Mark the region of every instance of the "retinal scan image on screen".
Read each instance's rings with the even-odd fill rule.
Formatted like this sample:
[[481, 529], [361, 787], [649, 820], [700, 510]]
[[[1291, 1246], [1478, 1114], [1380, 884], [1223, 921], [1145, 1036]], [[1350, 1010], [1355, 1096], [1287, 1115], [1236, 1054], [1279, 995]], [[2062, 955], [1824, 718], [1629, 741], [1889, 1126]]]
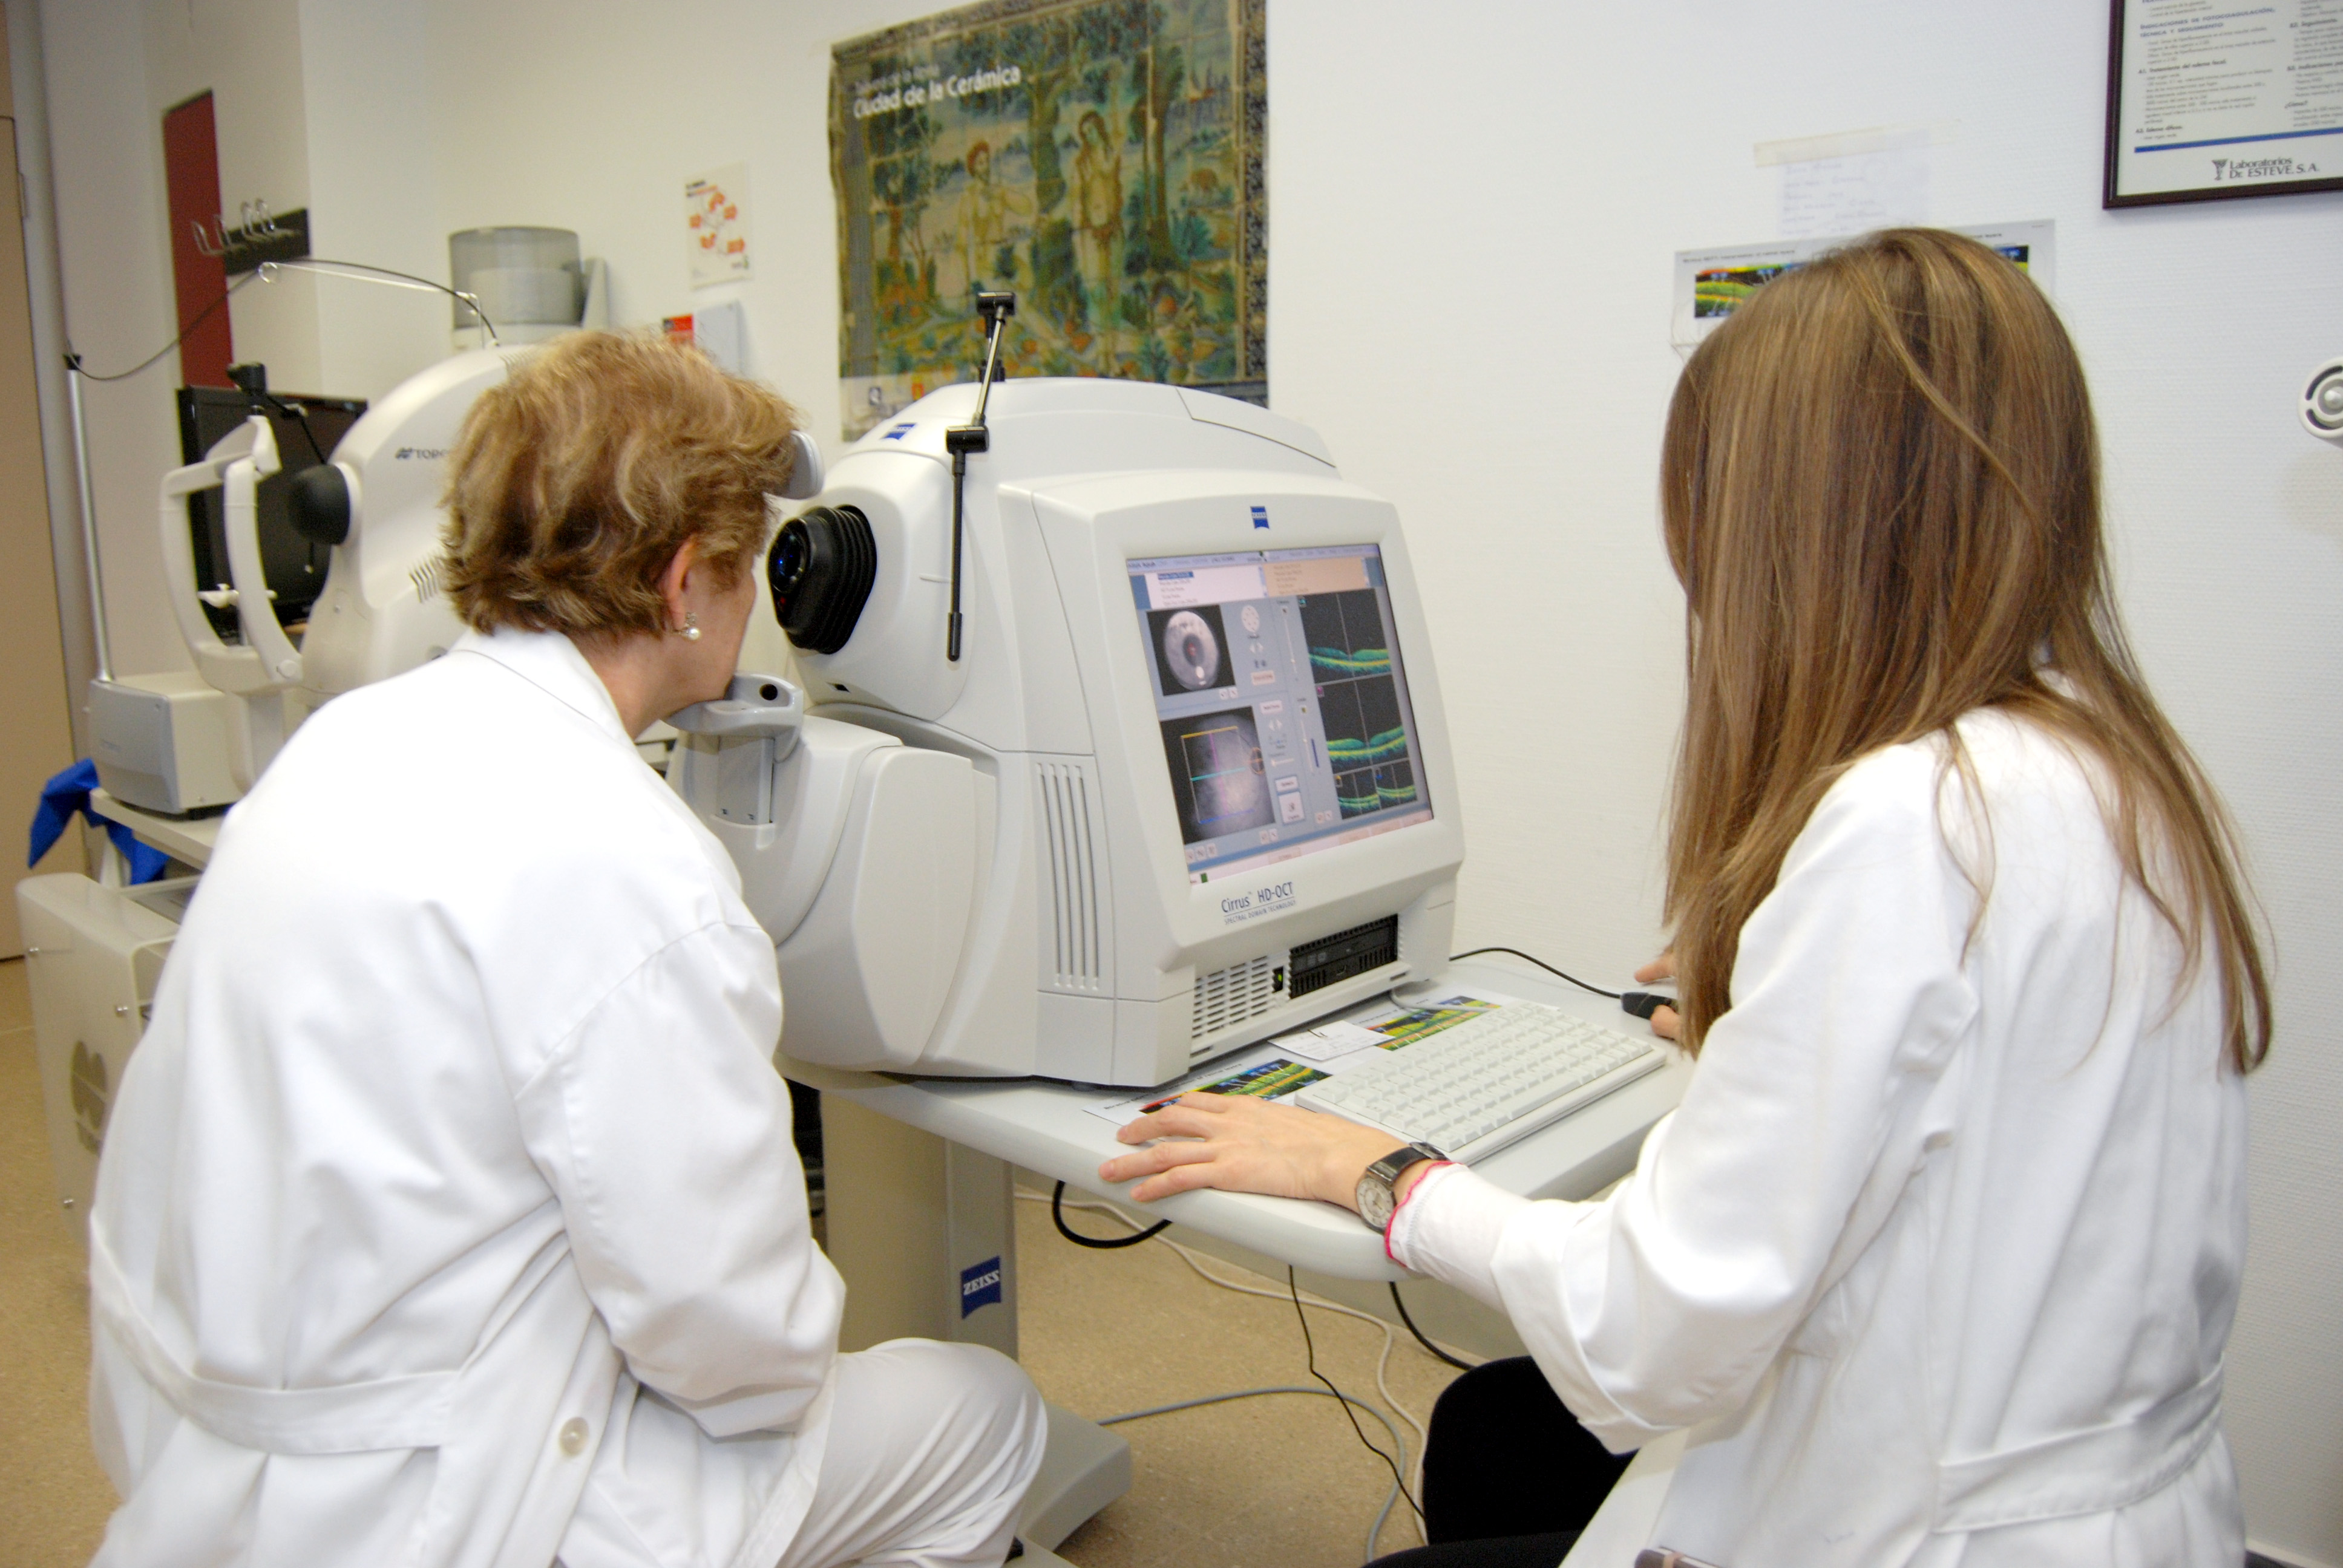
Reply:
[[1407, 728], [1402, 716], [1382, 608], [1373, 591], [1356, 591], [1303, 597], [1298, 603], [1321, 706], [1329, 757], [1336, 771], [1336, 800], [1345, 819], [1416, 800]]
[[1413, 727], [1379, 549], [1372, 545], [1131, 561], [1128, 567], [1148, 652], [1169, 773], [1192, 879], [1202, 882], [1244, 867], [1300, 855], [1431, 819], [1416, 767]]
[[1267, 828], [1273, 818], [1254, 715], [1250, 709], [1242, 708], [1161, 722], [1185, 842], [1192, 843], [1242, 829]]
[[1159, 679], [1163, 696], [1170, 697], [1232, 684], [1235, 678], [1222, 652], [1227, 643], [1218, 605], [1150, 612], [1149, 620], [1159, 658]]

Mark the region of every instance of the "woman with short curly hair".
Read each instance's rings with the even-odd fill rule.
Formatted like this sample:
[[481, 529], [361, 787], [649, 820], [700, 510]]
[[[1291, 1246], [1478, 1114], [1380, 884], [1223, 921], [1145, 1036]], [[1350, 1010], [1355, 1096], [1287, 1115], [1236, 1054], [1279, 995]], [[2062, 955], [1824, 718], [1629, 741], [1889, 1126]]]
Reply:
[[663, 339], [578, 333], [523, 357], [471, 409], [452, 457], [446, 583], [470, 630], [436, 663], [335, 699], [297, 732], [226, 824], [159, 983], [151, 1027], [125, 1076], [92, 1224], [94, 1434], [123, 1502], [101, 1563], [650, 1565], [681, 1561], [809, 1568], [863, 1561], [1001, 1563], [1045, 1431], [1039, 1398], [1015, 1364], [981, 1348], [908, 1341], [838, 1354], [842, 1282], [812, 1241], [786, 1088], [771, 1066], [782, 1015], [772, 944], [742, 904], [731, 860], [633, 747], [650, 722], [727, 689], [756, 595], [752, 566], [791, 466], [795, 415], [779, 397]]
[[450, 459], [447, 588], [466, 623], [482, 633], [508, 626], [597, 643], [672, 629], [659, 576], [687, 547], [729, 587], [747, 569], [769, 532], [769, 498], [786, 487], [793, 464], [796, 411], [765, 388], [717, 372], [702, 355], [657, 337], [582, 333], [559, 341], [511, 378], [486, 391], [467, 418]]

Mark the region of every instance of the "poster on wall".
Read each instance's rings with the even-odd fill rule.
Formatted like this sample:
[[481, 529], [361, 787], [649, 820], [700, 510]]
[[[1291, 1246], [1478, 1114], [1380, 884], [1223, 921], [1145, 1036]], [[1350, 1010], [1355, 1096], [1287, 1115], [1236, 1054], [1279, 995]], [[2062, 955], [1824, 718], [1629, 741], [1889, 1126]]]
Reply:
[[691, 287], [746, 279], [751, 275], [748, 235], [748, 176], [745, 164], [736, 164], [686, 181], [684, 210], [686, 240]]
[[2250, 5], [2217, 6], [2197, 0], [2112, 0], [2103, 199], [2106, 207], [2343, 189], [2343, 0], [2258, 0]]
[[[1765, 283], [1860, 236], [1840, 235], [1677, 252], [1670, 343], [1680, 347], [1694, 347]], [[2046, 295], [2055, 290], [2055, 222], [2040, 220], [2023, 223], [1956, 227], [1952, 229], [1993, 248], [2026, 272]]]
[[990, 0], [837, 45], [833, 52], [830, 125], [840, 272], [840, 377], [844, 430], [850, 440], [937, 387], [976, 377], [983, 341], [973, 303], [978, 290], [1013, 290], [1019, 305], [1004, 338], [1004, 361], [1013, 375], [1121, 377], [1192, 387], [1261, 402], [1266, 399], [1265, 0]]

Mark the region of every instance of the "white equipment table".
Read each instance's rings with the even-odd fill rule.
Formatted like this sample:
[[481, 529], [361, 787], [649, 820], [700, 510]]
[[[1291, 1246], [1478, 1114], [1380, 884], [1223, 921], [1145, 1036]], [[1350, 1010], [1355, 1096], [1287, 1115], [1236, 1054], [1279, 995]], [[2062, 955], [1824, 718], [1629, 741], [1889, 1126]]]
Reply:
[[[784, 1058], [788, 1075], [900, 1122], [1093, 1194], [1118, 1195], [1096, 1172], [1101, 1162], [1130, 1150], [1115, 1140], [1116, 1126], [1087, 1110], [1103, 1098], [1128, 1098], [1134, 1091], [1086, 1090], [1039, 1081], [917, 1080], [833, 1071]], [[1680, 1059], [1481, 1161], [1475, 1171], [1501, 1187], [1532, 1199], [1591, 1197], [1631, 1171], [1646, 1132], [1681, 1098], [1690, 1070]], [[1348, 1211], [1320, 1203], [1202, 1191], [1178, 1195], [1145, 1207], [1157, 1216], [1319, 1274], [1361, 1281], [1396, 1281], [1412, 1277], [1386, 1257], [1382, 1236]], [[1450, 968], [1437, 986], [1408, 988], [1429, 998], [1484, 988], [1548, 1004], [1605, 1026], [1638, 1033], [1646, 1028], [1611, 1002], [1521, 966], [1472, 959]]]
[[[186, 864], [199, 869], [206, 864], [215, 846], [226, 813], [199, 817], [176, 818], [156, 814], [126, 804], [102, 789], [91, 791], [91, 809], [96, 815], [128, 828], [135, 836]], [[118, 858], [108, 844], [106, 853], [108, 871], [118, 870]]]

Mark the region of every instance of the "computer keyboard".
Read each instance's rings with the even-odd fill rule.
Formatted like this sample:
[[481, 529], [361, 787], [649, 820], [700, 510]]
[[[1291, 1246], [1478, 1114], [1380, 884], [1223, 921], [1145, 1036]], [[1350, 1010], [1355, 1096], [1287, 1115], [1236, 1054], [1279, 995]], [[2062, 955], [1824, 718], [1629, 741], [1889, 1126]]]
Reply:
[[1383, 1129], [1410, 1141], [1428, 1142], [1465, 1162], [1494, 1151], [1664, 1065], [1664, 1058], [1652, 1039], [1639, 1039], [1537, 1003], [1513, 1003], [1390, 1051], [1368, 1050], [1358, 1054], [1367, 1059], [1298, 1092], [1295, 1102]]

